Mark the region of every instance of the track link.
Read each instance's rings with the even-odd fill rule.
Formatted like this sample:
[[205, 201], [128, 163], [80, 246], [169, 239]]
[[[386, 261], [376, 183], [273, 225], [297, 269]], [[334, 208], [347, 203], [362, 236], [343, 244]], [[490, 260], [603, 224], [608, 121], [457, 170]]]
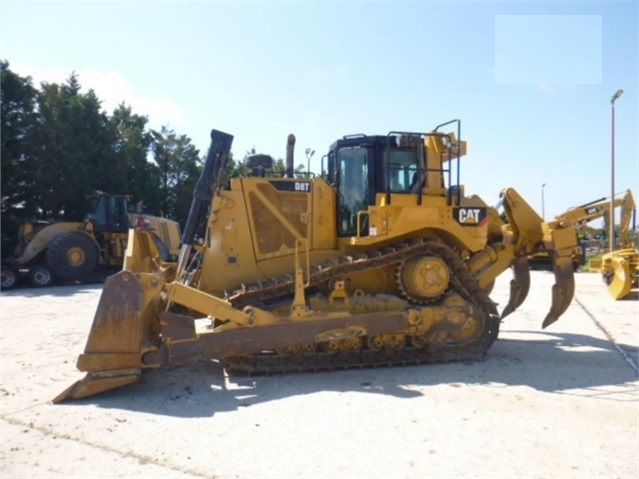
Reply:
[[[400, 349], [389, 349], [373, 350], [364, 346], [357, 351], [325, 352], [318, 343], [314, 351], [292, 354], [280, 354], [275, 351], [252, 355], [224, 359], [228, 370], [256, 374], [266, 374], [358, 368], [397, 366], [471, 360], [480, 358], [490, 347], [498, 334], [500, 320], [495, 305], [456, 253], [448, 246], [438, 241], [419, 239], [378, 250], [374, 250], [362, 255], [344, 257], [313, 266], [310, 281], [311, 286], [318, 285], [342, 274], [371, 270], [402, 261], [419, 254], [430, 254], [443, 259], [450, 269], [451, 277], [448, 294], [457, 293], [478, 308], [483, 313], [483, 322], [481, 330], [473, 339], [462, 342], [446, 342], [440, 345], [435, 341], [428, 342], [422, 347], [407, 345]], [[278, 278], [237, 288], [229, 297], [235, 307], [259, 303], [267, 306], [282, 297], [293, 293], [295, 287], [291, 277]], [[432, 304], [425, 304], [421, 298], [413, 302], [415, 308], [427, 308]], [[405, 297], [407, 292], [401, 291]]]

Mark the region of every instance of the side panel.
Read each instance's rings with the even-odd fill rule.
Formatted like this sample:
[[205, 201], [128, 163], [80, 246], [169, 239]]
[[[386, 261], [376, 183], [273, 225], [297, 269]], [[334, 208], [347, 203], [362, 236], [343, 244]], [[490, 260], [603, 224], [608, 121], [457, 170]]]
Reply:
[[448, 244], [472, 251], [478, 251], [485, 247], [488, 235], [488, 209], [481, 203], [464, 198], [460, 207], [448, 206], [445, 197], [436, 197], [422, 196], [422, 205], [417, 205], [417, 195], [392, 195], [391, 205], [386, 205], [384, 195], [378, 195], [378, 206], [369, 208], [370, 214], [370, 224], [369, 235], [350, 239], [350, 243], [354, 246], [374, 246], [379, 244], [396, 242], [415, 236], [422, 236], [439, 237], [445, 239]]
[[312, 193], [312, 250], [334, 250], [337, 248], [336, 213], [336, 194], [334, 189], [327, 182], [320, 178], [313, 180]]
[[311, 206], [312, 182], [308, 180], [288, 179], [275, 179], [269, 180], [248, 178], [243, 181], [244, 189], [251, 229], [253, 233], [256, 261], [261, 261], [275, 257], [294, 253], [296, 239], [301, 238], [310, 239], [311, 225]]
[[207, 244], [203, 251], [202, 263], [198, 289], [220, 296], [228, 289], [249, 281], [253, 281], [259, 273], [256, 263], [253, 245], [253, 234], [249, 225], [247, 214], [247, 208], [241, 188], [243, 179], [234, 179], [231, 183], [232, 187], [231, 191], [222, 191], [219, 196], [214, 197], [208, 223], [208, 233], [206, 237]]
[[276, 276], [294, 273], [296, 239], [301, 238], [309, 239], [310, 259], [312, 263], [336, 255], [335, 216], [335, 191], [322, 179], [257, 178], [239, 178], [231, 180], [231, 190], [221, 192], [221, 196], [213, 199], [213, 213], [209, 222], [209, 248], [205, 248], [199, 289], [219, 295], [231, 288]]

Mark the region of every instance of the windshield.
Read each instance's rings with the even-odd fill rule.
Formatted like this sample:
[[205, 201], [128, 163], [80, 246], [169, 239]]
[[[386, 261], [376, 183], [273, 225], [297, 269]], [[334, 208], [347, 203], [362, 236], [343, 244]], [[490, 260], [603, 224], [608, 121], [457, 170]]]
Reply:
[[107, 197], [100, 195], [96, 196], [89, 197], [89, 212], [86, 219], [93, 221], [96, 225], [102, 225], [106, 224], [107, 218]]

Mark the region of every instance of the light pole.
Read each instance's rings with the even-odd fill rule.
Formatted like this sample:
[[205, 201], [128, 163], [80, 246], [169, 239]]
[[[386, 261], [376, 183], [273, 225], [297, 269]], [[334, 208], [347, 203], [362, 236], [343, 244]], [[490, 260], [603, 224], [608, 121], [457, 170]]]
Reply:
[[544, 190], [545, 184], [544, 182], [541, 186], [541, 190], [542, 208], [542, 218], [545, 222], [545, 207], [544, 194]]
[[307, 173], [310, 178], [310, 163], [311, 159], [315, 152], [315, 150], [313, 150], [310, 148], [306, 148], [305, 152], [307, 159]]
[[609, 248], [610, 252], [614, 251], [615, 246], [614, 227], [614, 207], [615, 185], [615, 101], [623, 94], [623, 90], [619, 88], [611, 98], [611, 193], [609, 219]]

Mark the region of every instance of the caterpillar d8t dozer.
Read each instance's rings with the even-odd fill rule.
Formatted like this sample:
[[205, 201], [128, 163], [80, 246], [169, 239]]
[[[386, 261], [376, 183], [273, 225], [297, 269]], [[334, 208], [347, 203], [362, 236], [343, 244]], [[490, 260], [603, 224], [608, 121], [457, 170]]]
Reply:
[[[475, 196], [467, 196], [460, 182], [460, 157], [466, 154], [466, 143], [460, 140], [460, 121], [452, 120], [427, 133], [395, 132], [379, 136], [351, 135], [334, 142], [324, 159], [326, 171], [321, 177], [293, 175], [294, 135], [288, 136], [285, 175], [273, 176], [271, 156], [257, 155], [247, 158], [250, 176], [228, 179], [223, 177], [233, 136], [213, 129], [211, 144], [183, 234], [181, 255], [176, 263], [161, 262], [153, 242], [143, 231], [131, 231], [123, 270], [107, 279], [85, 349], [76, 366], [87, 375], [55, 398], [53, 402], [89, 396], [136, 381], [144, 369], [218, 359], [231, 371], [262, 373], [413, 364], [472, 359], [483, 355], [497, 337], [501, 319], [512, 312], [524, 301], [529, 289], [528, 255], [540, 250], [551, 252], [556, 279], [543, 328], [554, 322], [568, 308], [575, 290], [571, 255], [578, 242], [573, 228], [545, 222], [514, 189], [504, 189], [499, 197], [509, 221], [503, 222], [497, 210]], [[496, 277], [511, 267], [514, 273], [509, 302], [500, 313], [489, 295]], [[443, 133], [439, 129], [454, 124], [457, 132]]]

